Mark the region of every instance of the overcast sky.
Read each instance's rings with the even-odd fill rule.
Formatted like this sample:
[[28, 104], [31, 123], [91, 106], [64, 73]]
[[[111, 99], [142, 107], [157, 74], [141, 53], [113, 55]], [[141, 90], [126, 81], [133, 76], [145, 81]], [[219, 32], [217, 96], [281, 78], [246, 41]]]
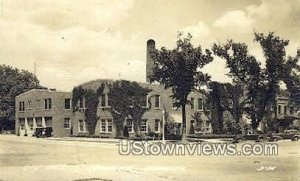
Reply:
[[[68, 1], [58, 0], [1, 0], [0, 33], [0, 64], [4, 64], [34, 72], [34, 61], [38, 67], [36, 73], [42, 85], [60, 90], [69, 91], [76, 85], [90, 80], [102, 78], [115, 79], [124, 79], [145, 82], [145, 75], [146, 41], [151, 38], [156, 41], [157, 48], [164, 46], [171, 49], [175, 46], [177, 31], [191, 32], [194, 37], [193, 44], [209, 48], [213, 42], [223, 42], [229, 39], [249, 44], [250, 52], [263, 61], [263, 57], [259, 46], [253, 42], [253, 31], [266, 33], [270, 31], [275, 31], [277, 35], [290, 40], [288, 51], [290, 55], [296, 55], [296, 49], [300, 47], [300, 0], [276, 1], [271, 0], [267, 1], [261, 0], [248, 1], [234, 0], [219, 1], [215, 0], [135, 0], [107, 0], [103, 1], [95, 0], [72, 0]], [[213, 63], [205, 67], [205, 71], [211, 74], [213, 80], [225, 82], [231, 81], [225, 75], [226, 71], [224, 61], [216, 59]]]

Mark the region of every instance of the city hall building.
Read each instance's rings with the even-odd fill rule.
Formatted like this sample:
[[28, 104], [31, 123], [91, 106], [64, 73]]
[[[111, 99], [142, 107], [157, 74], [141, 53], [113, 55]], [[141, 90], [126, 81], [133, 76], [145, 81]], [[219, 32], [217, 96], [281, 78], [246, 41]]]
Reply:
[[[16, 97], [15, 129], [17, 134], [21, 136], [30, 136], [35, 135], [36, 128], [51, 128], [53, 137], [83, 136], [89, 134], [87, 129], [86, 106], [85, 99], [79, 100], [76, 105], [72, 105], [72, 92], [62, 92], [53, 90], [33, 89]], [[151, 133], [162, 133], [162, 124], [166, 113], [168, 114], [167, 121], [171, 121], [181, 126], [182, 122], [182, 111], [173, 106], [172, 91], [169, 89], [164, 89], [163, 85], [149, 83], [149, 74], [150, 76], [154, 65], [149, 52], [156, 47], [153, 39], [147, 42], [146, 77], [147, 75], [146, 83], [138, 83], [141, 87], [146, 88], [151, 90], [145, 98], [145, 103], [144, 105], [147, 109], [143, 115], [139, 127], [140, 133], [147, 135]], [[94, 132], [94, 136], [116, 138], [116, 126], [111, 111], [109, 92], [109, 85], [114, 81], [101, 79], [88, 82], [80, 85], [83, 89], [87, 89], [96, 91], [100, 85], [105, 85], [103, 93], [99, 98], [99, 103], [97, 107], [97, 120]], [[186, 132], [190, 133], [196, 123], [194, 116], [196, 112], [201, 112], [200, 117], [201, 121], [200, 126], [201, 128], [197, 130], [198, 133], [207, 134], [212, 133], [211, 122], [209, 115], [204, 114], [206, 98], [201, 92], [193, 92], [187, 97], [191, 103], [186, 106]], [[124, 120], [124, 124], [128, 127], [129, 134], [134, 135], [134, 121], [129, 117]], [[79, 110], [74, 111], [72, 106], [79, 106]]]

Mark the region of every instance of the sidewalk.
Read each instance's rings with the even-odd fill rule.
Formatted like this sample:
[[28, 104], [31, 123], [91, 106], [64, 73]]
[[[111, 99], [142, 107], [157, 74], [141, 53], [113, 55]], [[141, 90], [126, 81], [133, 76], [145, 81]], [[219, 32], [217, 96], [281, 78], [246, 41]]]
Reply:
[[77, 137], [64, 137], [60, 138], [51, 137], [47, 138], [41, 138], [39, 139], [44, 139], [60, 141], [69, 141], [86, 142], [91, 142], [108, 143], [118, 143], [119, 141], [119, 139], [114, 139], [110, 138], [112, 139], [106, 138], [93, 138]]
[[[94, 138], [76, 137], [67, 137], [57, 138], [52, 137], [48, 138], [40, 138], [43, 139], [53, 140], [60, 141], [69, 141], [86, 142], [90, 142], [107, 143], [115, 143], [113, 144], [119, 143], [120, 139], [108, 138]], [[231, 140], [227, 139], [198, 139], [198, 143], [204, 142], [211, 143], [222, 143], [231, 142]], [[151, 141], [153, 140], [148, 140], [148, 142], [162, 142], [162, 140], [157, 140]], [[170, 143], [175, 142], [172, 140], [165, 140], [165, 141]], [[197, 143], [195, 142], [189, 142], [192, 143]]]
[[[1, 137], [4, 138], [12, 138], [16, 139], [20, 141], [26, 141], [24, 142], [31, 140], [41, 141], [50, 140], [57, 141], [82, 142], [101, 143], [114, 144], [118, 144], [121, 139], [107, 138], [96, 138], [76, 137], [60, 137], [62, 138], [54, 137], [42, 138], [30, 137], [26, 137], [13, 135], [7, 134], [1, 134]], [[224, 143], [232, 141], [229, 139], [196, 139], [193, 141], [192, 142], [190, 138], [190, 142], [188, 143], [205, 143], [203, 142], [210, 143]], [[181, 142], [178, 140], [179, 141], [172, 140], [165, 140], [165, 142], [170, 143]], [[153, 142], [151, 143], [158, 142], [162, 142], [162, 140], [148, 140], [148, 142]]]

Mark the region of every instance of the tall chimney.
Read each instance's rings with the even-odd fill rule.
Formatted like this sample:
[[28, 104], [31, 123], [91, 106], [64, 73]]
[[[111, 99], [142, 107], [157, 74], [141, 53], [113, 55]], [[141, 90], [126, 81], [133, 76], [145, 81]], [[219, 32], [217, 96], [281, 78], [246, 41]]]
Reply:
[[146, 55], [147, 53], [146, 62], [146, 82], [150, 83], [150, 76], [151, 76], [153, 72], [154, 64], [153, 59], [151, 57], [151, 51], [155, 50], [155, 41], [153, 39], [149, 39], [147, 42], [147, 50]]

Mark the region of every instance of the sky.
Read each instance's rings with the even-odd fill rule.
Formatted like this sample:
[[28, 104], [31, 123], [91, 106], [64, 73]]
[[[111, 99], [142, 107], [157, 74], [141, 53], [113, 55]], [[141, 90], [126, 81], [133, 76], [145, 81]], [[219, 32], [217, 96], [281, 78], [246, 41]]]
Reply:
[[[267, 33], [273, 31], [282, 38], [290, 40], [287, 50], [288, 54], [294, 56], [300, 45], [300, 0], [249, 0], [245, 1], [241, 0], [144, 0], [42, 0], [0, 0], [0, 64], [4, 64], [34, 72], [34, 64], [36, 64], [36, 74], [42, 86], [64, 91], [71, 91], [74, 86], [95, 79], [123, 79], [141, 82], [145, 82], [146, 78], [145, 72], [146, 60], [146, 41], [153, 38], [156, 42], [156, 48], [166, 47], [170, 49], [175, 48], [178, 31], [189, 32], [193, 35], [193, 45], [209, 49], [213, 43], [224, 42], [230, 39], [248, 44], [250, 53], [254, 55], [263, 63], [264, 57], [258, 44], [253, 41], [255, 32]], [[228, 71], [224, 61], [217, 58], [212, 63], [204, 67], [203, 71], [211, 75], [213, 81], [230, 82], [230, 78], [225, 75]]]

